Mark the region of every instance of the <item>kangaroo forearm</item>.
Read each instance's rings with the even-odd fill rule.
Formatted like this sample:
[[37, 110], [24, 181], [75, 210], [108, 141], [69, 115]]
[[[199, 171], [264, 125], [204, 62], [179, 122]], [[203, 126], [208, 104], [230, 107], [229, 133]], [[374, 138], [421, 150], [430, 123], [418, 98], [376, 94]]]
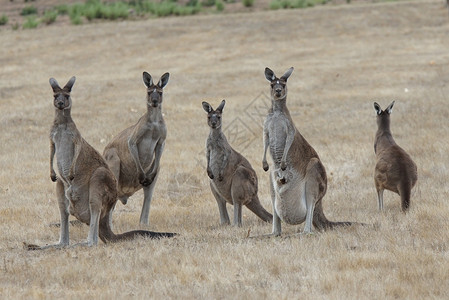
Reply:
[[55, 151], [55, 144], [53, 143], [51, 143], [50, 150], [50, 171], [52, 175], [54, 172], [54, 167], [53, 167]]
[[155, 157], [150, 169], [150, 173], [152, 173], [156, 171], [159, 167], [160, 166], [160, 162], [162, 155], [164, 147], [164, 146], [163, 142], [162, 144], [158, 144], [155, 150]]
[[128, 145], [131, 156], [133, 159], [135, 163], [136, 167], [136, 171], [139, 173], [144, 173], [143, 167], [141, 165], [139, 158], [138, 152], [137, 145], [131, 142], [129, 142]]

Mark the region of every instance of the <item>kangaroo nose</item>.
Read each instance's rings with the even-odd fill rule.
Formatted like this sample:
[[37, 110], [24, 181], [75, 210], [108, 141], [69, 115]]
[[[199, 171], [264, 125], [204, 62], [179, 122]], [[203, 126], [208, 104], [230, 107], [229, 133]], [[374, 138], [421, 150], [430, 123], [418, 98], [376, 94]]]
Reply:
[[277, 92], [275, 93], [281, 93], [282, 90], [279, 88], [278, 87], [275, 91]]

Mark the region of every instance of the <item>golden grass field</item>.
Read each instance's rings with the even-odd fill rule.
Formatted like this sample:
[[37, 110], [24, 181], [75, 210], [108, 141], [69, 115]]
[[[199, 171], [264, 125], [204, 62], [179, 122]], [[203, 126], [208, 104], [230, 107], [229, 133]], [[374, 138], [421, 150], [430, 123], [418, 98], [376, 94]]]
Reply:
[[[291, 299], [447, 299], [449, 280], [449, 208], [448, 202], [449, 96], [449, 13], [441, 0], [373, 4], [332, 5], [308, 9], [184, 17], [73, 26], [67, 25], [42, 27], [35, 30], [0, 29], [0, 232], [0, 299], [73, 299], [154, 298], [253, 299], [268, 298]], [[144, 69], [158, 79], [164, 72], [171, 72], [170, 80], [165, 90], [163, 107], [168, 134], [160, 175], [152, 203], [149, 230], [179, 232], [175, 239], [155, 240], [140, 239], [122, 243], [44, 251], [25, 251], [22, 242], [44, 245], [59, 241], [59, 229], [48, 225], [60, 221], [53, 183], [50, 179], [48, 134], [53, 120], [52, 91], [47, 79], [54, 76], [63, 86], [73, 74], [78, 77], [72, 92], [72, 115], [83, 137], [100, 152], [114, 135], [137, 120], [146, 110], [145, 91], [141, 76]], [[217, 205], [210, 191], [205, 168], [204, 146], [209, 131], [201, 102], [206, 100], [216, 107], [223, 98], [227, 100], [223, 118], [225, 131], [233, 147], [248, 158], [259, 176], [259, 197], [266, 208], [272, 212], [267, 173], [262, 170], [262, 115], [268, 102], [269, 84], [263, 76], [266, 65], [280, 75], [292, 65], [296, 68], [289, 80], [288, 104], [297, 128], [318, 152], [328, 174], [328, 192], [324, 199], [324, 212], [330, 220], [366, 222], [375, 226], [356, 226], [305, 236], [296, 234], [304, 227], [283, 224], [283, 235], [278, 238], [256, 238], [271, 232], [271, 225], [260, 222], [257, 217], [245, 208], [242, 228], [220, 227]], [[377, 101], [384, 108], [395, 99], [391, 126], [396, 142], [410, 154], [418, 166], [418, 182], [412, 193], [410, 213], [401, 214], [399, 195], [385, 191], [385, 212], [378, 212], [373, 177], [375, 162], [373, 143], [376, 126], [373, 102]], [[140, 191], [125, 206], [118, 202], [113, 219], [115, 233], [138, 228], [143, 195]], [[71, 244], [87, 239], [88, 226], [70, 227]]]

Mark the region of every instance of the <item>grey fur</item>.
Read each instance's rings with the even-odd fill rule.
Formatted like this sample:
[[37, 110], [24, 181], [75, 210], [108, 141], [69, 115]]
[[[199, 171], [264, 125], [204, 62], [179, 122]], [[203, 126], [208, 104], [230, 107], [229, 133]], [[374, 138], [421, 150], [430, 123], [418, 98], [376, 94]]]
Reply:
[[[57, 182], [56, 189], [61, 218], [60, 235], [59, 243], [54, 245], [41, 246], [26, 244], [29, 250], [65, 247], [69, 245], [69, 213], [73, 215], [80, 221], [89, 225], [89, 231], [86, 246], [97, 246], [99, 237], [105, 242], [131, 239], [137, 236], [147, 236], [152, 238], [169, 237], [175, 235], [171, 233], [161, 233], [139, 230], [127, 232], [117, 235], [113, 233], [110, 227], [111, 212], [117, 200], [117, 185], [115, 177], [100, 154], [82, 138], [71, 116], [71, 102], [70, 92], [75, 81], [73, 76], [64, 88], [60, 88], [56, 80], [51, 77], [50, 84], [54, 92], [55, 119], [50, 134], [50, 179]], [[58, 177], [54, 169], [54, 158], [56, 154]]]
[[147, 88], [147, 112], [140, 118], [136, 124], [127, 128], [117, 135], [104, 149], [103, 156], [117, 179], [118, 183], [118, 197], [123, 204], [126, 204], [129, 197], [139, 190], [143, 188], [144, 196], [144, 200], [140, 217], [140, 224], [145, 225], [149, 225], [150, 206], [154, 189], [157, 181], [160, 167], [160, 161], [164, 148], [167, 131], [161, 108], [163, 97], [163, 89], [168, 82], [169, 77], [169, 73], [165, 73], [156, 85], [153, 82], [151, 75], [143, 71], [143, 80]]
[[417, 167], [409, 155], [402, 148], [398, 146], [393, 138], [390, 128], [390, 116], [395, 100], [383, 111], [379, 104], [374, 101], [374, 106], [377, 116], [377, 123], [378, 127], [375, 138], [374, 148], [377, 159], [374, 175], [375, 186], [377, 191], [379, 210], [383, 211], [383, 193], [385, 189], [392, 191], [399, 194], [401, 198], [401, 206], [403, 213], [409, 209], [410, 203], [411, 190], [417, 182]]
[[234, 205], [234, 226], [242, 226], [242, 206], [245, 205], [265, 222], [272, 222], [272, 215], [263, 208], [257, 195], [258, 189], [258, 183], [257, 176], [247, 159], [231, 147], [221, 129], [222, 121], [221, 122], [222, 113], [225, 103], [224, 99], [215, 111], [208, 102], [202, 102], [203, 109], [208, 113], [208, 124], [210, 128], [210, 133], [206, 142], [207, 173], [210, 179], [210, 187], [218, 205], [221, 225], [230, 224], [229, 217], [226, 208], [226, 203]]
[[325, 217], [322, 207], [322, 200], [327, 190], [327, 179], [325, 169], [321, 162], [317, 153], [298, 131], [293, 122], [286, 104], [287, 92], [287, 80], [293, 71], [293, 67], [285, 72], [279, 79], [270, 68], [265, 68], [265, 76], [271, 85], [271, 93], [272, 105], [264, 123], [264, 142], [263, 169], [268, 172], [269, 167], [266, 157], [267, 150], [269, 149], [273, 162], [273, 169], [270, 174], [271, 191], [273, 208], [273, 227], [272, 234], [276, 236], [281, 235], [281, 220], [289, 224], [296, 225], [305, 222], [304, 233], [312, 233], [312, 223], [318, 229], [331, 228], [338, 225], [350, 225], [350, 222], [331, 222]]

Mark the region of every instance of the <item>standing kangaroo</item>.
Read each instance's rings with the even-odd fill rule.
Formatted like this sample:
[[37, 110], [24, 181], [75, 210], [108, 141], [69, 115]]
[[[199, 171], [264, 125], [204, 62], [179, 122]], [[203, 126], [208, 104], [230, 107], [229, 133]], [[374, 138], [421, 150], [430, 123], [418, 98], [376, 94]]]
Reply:
[[206, 156], [207, 160], [207, 173], [210, 179], [210, 184], [211, 190], [218, 204], [221, 225], [230, 224], [229, 218], [226, 207], [226, 202], [234, 205], [234, 226], [242, 226], [242, 206], [245, 205], [261, 219], [267, 222], [272, 222], [273, 216], [263, 208], [257, 195], [258, 189], [258, 182], [256, 174], [247, 159], [231, 147], [221, 129], [222, 121], [221, 122], [222, 113], [225, 103], [224, 99], [215, 111], [208, 102], [202, 102], [202, 106], [207, 113], [210, 132], [206, 144], [207, 152]]
[[375, 186], [377, 191], [379, 210], [383, 211], [383, 194], [384, 188], [399, 194], [401, 198], [401, 207], [403, 212], [409, 210], [411, 190], [414, 186], [417, 180], [417, 167], [409, 155], [400, 147], [395, 142], [391, 133], [390, 126], [390, 116], [394, 103], [394, 101], [383, 111], [378, 103], [374, 102], [374, 107], [377, 114], [377, 125], [378, 127], [375, 138], [374, 148], [377, 159], [374, 176]]
[[[55, 118], [50, 134], [50, 176], [52, 181], [57, 182], [56, 189], [61, 219], [60, 239], [58, 244], [45, 246], [27, 245], [30, 250], [65, 247], [69, 245], [69, 213], [73, 215], [80, 221], [89, 225], [89, 231], [86, 244], [90, 246], [98, 245], [98, 236], [104, 243], [132, 239], [138, 236], [144, 236], [152, 238], [171, 237], [174, 233], [160, 233], [140, 230], [132, 231], [117, 235], [112, 232], [110, 225], [111, 212], [117, 200], [116, 179], [99, 153], [83, 139], [71, 116], [71, 109], [72, 103], [70, 94], [76, 78], [72, 77], [62, 89], [53, 77], [49, 81], [54, 93]], [[53, 163], [55, 154], [57, 159], [58, 177], [53, 167]]]
[[278, 78], [271, 69], [265, 68], [265, 76], [271, 85], [271, 95], [272, 105], [264, 123], [264, 144], [263, 169], [267, 172], [269, 168], [266, 157], [268, 147], [275, 167], [270, 174], [270, 180], [273, 209], [273, 235], [277, 236], [281, 235], [281, 220], [289, 224], [296, 225], [305, 222], [304, 233], [312, 233], [312, 223], [318, 230], [332, 228], [338, 225], [349, 226], [351, 222], [331, 222], [323, 215], [322, 200], [327, 190], [327, 179], [325, 170], [317, 153], [299, 132], [295, 126], [286, 105], [287, 91], [287, 80], [293, 71], [293, 67], [286, 71], [282, 77]]
[[127, 128], [121, 132], [105, 147], [103, 155], [107, 163], [117, 179], [118, 183], [118, 197], [123, 204], [126, 204], [129, 197], [142, 188], [144, 193], [144, 200], [140, 217], [140, 224], [145, 225], [149, 224], [150, 205], [153, 193], [159, 173], [160, 160], [164, 149], [167, 131], [163, 117], [161, 108], [163, 97], [163, 89], [169, 81], [169, 73], [165, 73], [160, 79], [158, 83], [154, 84], [151, 76], [148, 72], [143, 72], [143, 81], [147, 88], [147, 112], [140, 118], [136, 124]]

